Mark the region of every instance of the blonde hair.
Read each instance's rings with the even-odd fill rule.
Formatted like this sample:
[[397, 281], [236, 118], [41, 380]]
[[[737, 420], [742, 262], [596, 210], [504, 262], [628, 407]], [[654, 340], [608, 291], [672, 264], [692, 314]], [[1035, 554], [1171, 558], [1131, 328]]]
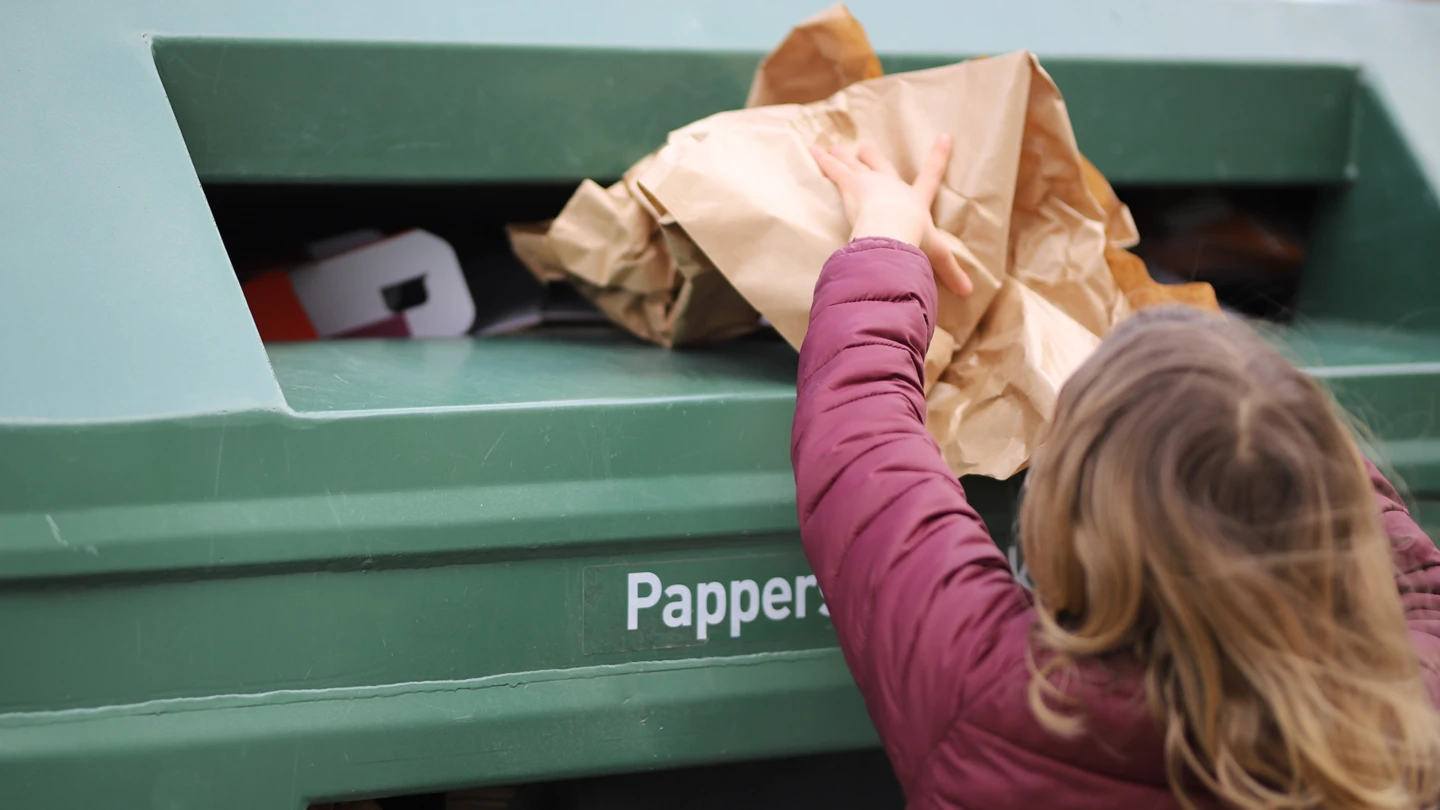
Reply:
[[1182, 806], [1192, 807], [1183, 786], [1198, 785], [1237, 808], [1420, 808], [1440, 796], [1440, 725], [1425, 691], [1402, 612], [1390, 552], [1362, 456], [1323, 389], [1240, 324], [1190, 309], [1165, 308], [1141, 312], [1119, 328], [1063, 388], [1048, 439], [1034, 459], [1020, 513], [1020, 539], [1038, 602], [1030, 702], [1037, 719], [1052, 732], [1073, 736], [1084, 729], [1083, 707], [1065, 684], [1084, 662], [1133, 655], [1143, 669], [1146, 697], [1162, 731], [1168, 780]]

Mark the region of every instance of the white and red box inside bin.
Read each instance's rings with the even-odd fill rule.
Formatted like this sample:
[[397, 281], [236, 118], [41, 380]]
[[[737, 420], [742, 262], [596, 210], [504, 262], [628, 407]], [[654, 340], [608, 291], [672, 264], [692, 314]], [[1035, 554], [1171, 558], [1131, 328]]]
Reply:
[[387, 237], [367, 231], [343, 236], [338, 243], [311, 246], [316, 260], [291, 269], [272, 269], [241, 285], [262, 339], [268, 342], [314, 340], [318, 338], [419, 338], [452, 337], [466, 334], [475, 322], [476, 307], [455, 251], [447, 241], [425, 230], [415, 229]]

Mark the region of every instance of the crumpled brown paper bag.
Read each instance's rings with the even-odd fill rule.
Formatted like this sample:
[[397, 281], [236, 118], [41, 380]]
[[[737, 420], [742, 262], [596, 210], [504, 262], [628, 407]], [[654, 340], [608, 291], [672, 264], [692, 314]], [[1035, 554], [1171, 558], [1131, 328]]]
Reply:
[[[796, 347], [804, 337], [814, 284], [826, 258], [846, 241], [849, 230], [837, 193], [806, 152], [810, 145], [873, 143], [907, 176], [913, 176], [938, 133], [949, 133], [956, 143], [934, 210], [937, 223], [976, 289], [966, 300], [941, 289], [935, 341], [927, 358], [928, 424], [954, 472], [1006, 478], [1024, 467], [1052, 409], [1060, 386], [1114, 324], [1139, 305], [1166, 294], [1122, 248], [1136, 240], [1133, 223], [1102, 177], [1080, 156], [1060, 93], [1032, 54], [1020, 53], [858, 83], [821, 102], [722, 113], [676, 133], [638, 176], [638, 184], [661, 213], [672, 217], [738, 290]], [[1208, 288], [1191, 288], [1184, 295], [1202, 300]]]
[[642, 338], [668, 346], [724, 339], [755, 330], [759, 317], [673, 223], [661, 223], [638, 197], [632, 177], [648, 165], [649, 157], [631, 169], [622, 181], [606, 189], [586, 179], [556, 219], [545, 223], [510, 225], [508, 231], [513, 252], [541, 282], [568, 280], [612, 320]]
[[[669, 347], [721, 340], [751, 332], [759, 326], [759, 313], [741, 297], [670, 217], [654, 209], [636, 187], [635, 180], [655, 160], [653, 154], [631, 168], [622, 181], [605, 188], [587, 179], [553, 222], [513, 225], [508, 228], [513, 252], [543, 282], [569, 279], [612, 320], [640, 337]], [[761, 63], [750, 89], [747, 106], [818, 101], [857, 81], [881, 76], [881, 66], [862, 28], [843, 5], [836, 5], [803, 22]]]
[[[964, 301], [943, 290], [935, 338], [926, 359], [927, 422], [955, 473], [1008, 477], [1025, 466], [1062, 383], [1112, 326], [1135, 308], [1177, 300], [1217, 309], [1209, 286], [1164, 287], [1152, 281], [1140, 260], [1124, 249], [1139, 240], [1133, 221], [1102, 175], [1079, 154], [1060, 93], [1032, 55], [1023, 53], [850, 84], [879, 70], [862, 28], [840, 5], [798, 26], [760, 67], [749, 99], [757, 103], [804, 98], [805, 93], [845, 89], [813, 104], [765, 106], [713, 116], [671, 133], [666, 146], [631, 169], [624, 181], [606, 190], [589, 183], [547, 231], [531, 227], [511, 230], [516, 250], [538, 275], [561, 273], [577, 279], [611, 317], [644, 337], [672, 346], [697, 336], [745, 331], [724, 293], [722, 276], [797, 348], [804, 336], [814, 283], [825, 260], [849, 235], [837, 194], [808, 157], [808, 144], [873, 142], [905, 173], [913, 175], [937, 133], [949, 132], [957, 144], [935, 208], [936, 220], [977, 291]], [[700, 311], [718, 313], [719, 330], [691, 329], [688, 321]], [[713, 282], [699, 295], [695, 278]]]
[[843, 4], [837, 4], [798, 24], [774, 51], [761, 61], [745, 106], [749, 108], [779, 104], [806, 103], [821, 100], [856, 82], [881, 77], [883, 70], [863, 28]]

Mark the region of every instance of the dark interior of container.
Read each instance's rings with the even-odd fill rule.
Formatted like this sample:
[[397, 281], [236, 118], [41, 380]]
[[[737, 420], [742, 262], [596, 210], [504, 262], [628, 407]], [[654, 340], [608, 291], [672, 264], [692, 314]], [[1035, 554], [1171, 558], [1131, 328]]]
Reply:
[[[905, 806], [904, 796], [882, 750], [802, 757], [530, 784], [516, 787], [407, 796], [376, 799], [370, 806], [335, 803], [333, 810], [668, 810], [681, 807], [689, 810], [823, 808], [838, 810], [899, 810]], [[317, 805], [325, 810], [332, 810], [330, 805]]]
[[257, 271], [279, 264], [304, 260], [305, 244], [366, 227], [393, 233], [416, 227], [428, 229], [448, 240], [460, 256], [491, 260], [510, 255], [504, 224], [539, 221], [556, 216], [574, 191], [576, 182], [508, 185], [331, 185], [291, 184], [278, 185], [206, 184], [205, 193], [222, 238], [242, 280]]
[[[209, 184], [204, 188], [217, 225], [241, 281], [271, 268], [296, 266], [308, 260], [306, 246], [365, 228], [389, 235], [420, 227], [446, 239], [456, 251], [477, 306], [476, 332], [503, 320], [519, 303], [543, 296], [556, 320], [572, 330], [577, 323], [600, 324], [601, 319], [574, 290], [563, 284], [542, 285], [512, 256], [504, 225], [543, 221], [557, 215], [575, 188], [573, 182], [499, 185], [277, 185]], [[1206, 281], [1214, 285], [1222, 303], [1235, 311], [1280, 322], [1291, 319], [1319, 192], [1318, 187], [1209, 187], [1123, 186], [1116, 189], [1131, 208], [1143, 239], [1136, 250], [1160, 282]]]
[[538, 221], [555, 216], [575, 189], [575, 183], [506, 185], [206, 185], [205, 191], [213, 216], [240, 281], [244, 282], [270, 269], [296, 267], [312, 259], [307, 247], [366, 229], [389, 236], [417, 227], [443, 237], [455, 251], [476, 305], [475, 331], [504, 326], [516, 311], [540, 303], [551, 322], [547, 328], [608, 328], [603, 319], [571, 286], [559, 284], [543, 285], [512, 256], [504, 225]]
[[1142, 241], [1133, 249], [1146, 262], [1152, 276], [1163, 283], [1202, 281], [1212, 284], [1222, 305], [1247, 315], [1284, 322], [1292, 319], [1322, 188], [1310, 186], [1246, 186], [1212, 187], [1120, 186], [1116, 191], [1132, 210]]

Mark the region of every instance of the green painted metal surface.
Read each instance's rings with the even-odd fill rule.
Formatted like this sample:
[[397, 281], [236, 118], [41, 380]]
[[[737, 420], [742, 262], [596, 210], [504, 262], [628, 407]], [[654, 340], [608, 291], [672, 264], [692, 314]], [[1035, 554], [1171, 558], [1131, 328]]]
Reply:
[[297, 808], [300, 798], [337, 798], [394, 794], [399, 789], [441, 789], [485, 782], [510, 782], [781, 755], [800, 750], [873, 746], [874, 737], [839, 652], [833, 650], [527, 673], [522, 676], [415, 684], [360, 690], [308, 690], [302, 693], [267, 693], [263, 699], [223, 697], [188, 703], [174, 701], [36, 719], [12, 714], [0, 719], [0, 744], [7, 752], [0, 794], [14, 807], [74, 808], [101, 802], [125, 808]]
[[[1357, 95], [1353, 124], [1352, 155], [1354, 182], [1328, 192], [1314, 227], [1313, 253], [1301, 293], [1301, 308], [1312, 316], [1361, 320], [1394, 328], [1440, 329], [1440, 272], [1440, 199], [1434, 174], [1427, 176], [1406, 145], [1405, 138], [1372, 87], [1365, 85]], [[1432, 97], [1440, 101], [1440, 89]]]
[[[455, 46], [420, 49], [396, 43], [332, 43], [161, 38], [155, 45], [156, 61], [200, 178], [213, 181], [529, 181], [618, 176], [680, 126], [714, 112], [742, 106], [756, 63], [756, 54]], [[1116, 182], [1337, 182], [1345, 178], [1356, 71], [1348, 67], [1104, 62], [1049, 59], [1044, 64], [1066, 95], [1081, 144], [1097, 144], [1092, 156]], [[954, 57], [893, 56], [885, 60], [890, 71], [922, 69], [956, 61]], [[524, 126], [494, 126], [496, 119], [524, 121]]]
[[[807, 573], [797, 549], [788, 453], [795, 355], [780, 343], [751, 340], [697, 353], [671, 353], [625, 341], [494, 340], [261, 346], [201, 190], [201, 181], [308, 183], [508, 183], [613, 175], [684, 121], [740, 102], [756, 56], [814, 7], [806, 2], [466, 4], [453, 0], [308, 4], [128, 2], [16, 3], [6, 10], [0, 76], [0, 271], [0, 649], [0, 807], [295, 808], [315, 800], [861, 748], [876, 742], [813, 592], [800, 619], [795, 598]], [[1440, 156], [1439, 8], [1223, 2], [1017, 0], [1002, 7], [852, 2], [893, 71], [1025, 46], [1038, 51], [1066, 94], [1082, 147], [1113, 178], [1131, 183], [1319, 183], [1328, 195], [1299, 324], [1276, 334], [1378, 432], [1429, 526], [1440, 526], [1440, 340], [1434, 272]], [[706, 628], [663, 621], [674, 595], [652, 604], [650, 576], [723, 602], [727, 615]], [[998, 536], [1008, 543], [1016, 484], [966, 484]]]

